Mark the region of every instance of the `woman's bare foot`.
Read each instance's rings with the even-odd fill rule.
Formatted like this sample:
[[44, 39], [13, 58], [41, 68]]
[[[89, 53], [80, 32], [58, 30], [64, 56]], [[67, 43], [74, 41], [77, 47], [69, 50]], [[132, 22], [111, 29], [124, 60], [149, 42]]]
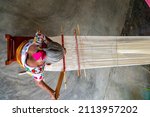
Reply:
[[55, 93], [55, 91], [52, 95], [51, 93], [50, 96], [52, 100], [56, 100]]

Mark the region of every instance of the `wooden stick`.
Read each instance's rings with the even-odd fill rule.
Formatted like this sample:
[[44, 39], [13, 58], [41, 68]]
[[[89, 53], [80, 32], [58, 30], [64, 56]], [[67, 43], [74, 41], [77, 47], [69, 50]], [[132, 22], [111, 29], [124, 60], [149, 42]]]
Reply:
[[78, 69], [78, 76], [79, 78], [81, 73], [80, 68], [80, 58], [79, 53], [78, 42], [77, 37], [76, 30], [75, 28], [74, 33], [76, 44], [76, 51], [77, 57]]
[[[78, 23], [77, 25], [77, 33], [79, 37], [80, 41], [81, 40], [80, 37], [80, 27]], [[85, 69], [83, 69], [85, 78], [86, 78], [86, 73]], [[80, 44], [81, 46], [81, 43]], [[81, 48], [81, 47], [80, 46], [80, 48]]]
[[21, 71], [17, 74], [20, 75], [28, 74], [25, 72], [27, 71]]
[[[66, 82], [67, 84], [66, 76], [66, 72], [65, 74], [66, 70], [66, 55], [64, 53], [63, 61], [63, 65], [64, 77], [65, 89], [67, 89], [67, 85]], [[61, 35], [62, 41], [62, 47], [65, 48], [64, 45], [64, 38], [63, 31]], [[63, 29], [62, 28], [62, 30], [63, 30]]]

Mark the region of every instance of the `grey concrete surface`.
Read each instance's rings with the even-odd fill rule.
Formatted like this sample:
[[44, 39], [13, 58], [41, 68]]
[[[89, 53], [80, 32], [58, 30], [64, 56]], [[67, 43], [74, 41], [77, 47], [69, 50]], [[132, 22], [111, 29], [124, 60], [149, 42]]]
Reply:
[[[42, 32], [49, 36], [53, 36], [60, 35], [61, 26], [63, 26], [65, 35], [73, 35], [73, 31], [78, 23], [80, 27], [80, 31], [81, 35], [92, 35], [107, 36], [120, 35], [125, 21], [126, 16], [129, 6], [130, 0], [65, 0], [1, 0], [0, 3], [0, 69], [0, 99], [3, 100], [10, 99], [8, 100], [21, 99], [27, 100], [31, 99], [35, 100], [40, 99], [49, 100], [50, 98], [48, 94], [42, 90], [37, 87], [34, 83], [33, 79], [28, 76], [29, 75], [18, 76], [18, 72], [21, 68], [16, 62], [8, 66], [5, 66], [6, 54], [6, 42], [4, 38], [4, 33], [9, 33], [13, 35], [18, 35], [25, 36], [29, 35], [32, 36], [36, 32], [37, 28], [41, 28]], [[65, 100], [92, 99], [90, 100], [103, 99], [150, 99], [149, 92], [150, 91], [145, 88], [150, 87], [149, 84], [150, 74], [148, 70], [141, 66], [136, 66], [132, 67], [107, 68], [86, 70], [87, 77], [85, 77], [82, 70], [82, 74], [80, 78], [77, 77], [76, 71], [67, 72], [66, 76], [67, 80], [67, 90], [64, 89], [64, 83], [62, 86], [60, 97], [60, 99]], [[45, 79], [48, 84], [54, 88], [56, 84], [59, 72], [45, 72]]]

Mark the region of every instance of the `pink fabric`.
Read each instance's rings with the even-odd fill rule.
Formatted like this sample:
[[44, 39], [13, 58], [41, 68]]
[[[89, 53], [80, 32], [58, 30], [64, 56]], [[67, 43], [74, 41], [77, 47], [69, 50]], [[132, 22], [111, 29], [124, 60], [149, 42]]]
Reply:
[[150, 0], [145, 0], [149, 7], [150, 7]]
[[40, 59], [41, 57], [42, 60], [45, 59], [46, 55], [46, 52], [42, 50], [41, 50], [37, 52], [32, 55], [32, 56], [36, 61]]

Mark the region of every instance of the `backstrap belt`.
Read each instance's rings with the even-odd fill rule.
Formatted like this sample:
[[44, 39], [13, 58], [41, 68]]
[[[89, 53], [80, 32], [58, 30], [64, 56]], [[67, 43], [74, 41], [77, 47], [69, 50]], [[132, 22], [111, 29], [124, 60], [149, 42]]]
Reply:
[[24, 67], [21, 61], [21, 52], [26, 43], [28, 43], [28, 41], [26, 40], [22, 42], [19, 46], [16, 51], [16, 59], [20, 66], [24, 68]]

